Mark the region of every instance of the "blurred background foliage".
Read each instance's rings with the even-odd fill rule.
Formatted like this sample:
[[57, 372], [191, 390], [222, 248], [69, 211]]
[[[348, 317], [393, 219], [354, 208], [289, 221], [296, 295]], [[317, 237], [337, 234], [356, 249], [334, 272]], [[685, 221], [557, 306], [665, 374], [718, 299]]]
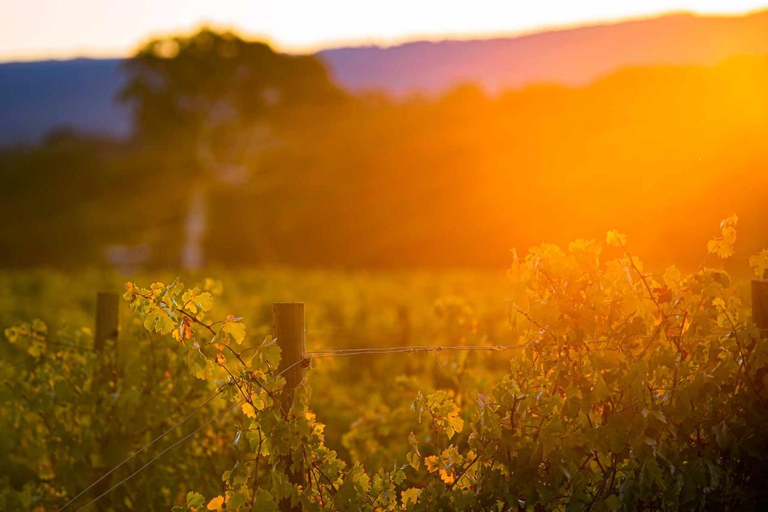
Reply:
[[714, 67], [662, 66], [621, 70], [582, 88], [540, 85], [491, 97], [469, 83], [437, 99], [413, 97], [398, 102], [377, 94], [351, 95], [336, 87], [317, 57], [280, 55], [265, 44], [206, 29], [193, 36], [158, 39], [147, 44], [124, 67], [131, 78], [119, 98], [133, 109], [135, 134], [129, 141], [89, 138], [62, 129], [37, 146], [18, 146], [0, 150], [0, 266], [109, 267], [109, 247], [141, 248], [140, 269], [180, 267], [193, 208], [205, 210], [205, 226], [201, 241], [205, 264], [233, 266], [280, 265], [365, 268], [504, 266], [512, 246], [524, 248], [544, 240], [560, 243], [579, 237], [597, 237], [614, 227], [626, 232], [650, 263], [674, 261], [693, 267], [700, 261], [700, 243], [719, 219], [735, 210], [740, 216], [741, 245], [734, 265], [768, 244], [768, 145], [768, 56], [735, 57]]

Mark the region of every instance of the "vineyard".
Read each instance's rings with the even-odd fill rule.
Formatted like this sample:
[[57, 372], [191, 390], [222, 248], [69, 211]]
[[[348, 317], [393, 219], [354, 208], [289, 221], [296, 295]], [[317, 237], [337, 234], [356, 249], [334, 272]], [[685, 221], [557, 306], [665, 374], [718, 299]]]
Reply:
[[499, 510], [759, 510], [768, 500], [768, 388], [768, 249], [750, 258], [750, 266], [731, 276], [722, 268], [736, 248], [737, 217], [724, 219], [715, 238], [702, 241], [702, 263], [695, 269], [646, 269], [625, 235], [611, 230], [603, 241], [577, 240], [564, 247], [544, 243], [521, 254], [513, 250], [506, 278], [492, 273], [384, 273], [266, 270], [175, 276], [140, 276], [124, 283], [114, 276], [92, 273], [76, 278], [46, 271], [0, 276], [0, 320], [6, 336], [0, 344], [0, 423], [0, 510]]

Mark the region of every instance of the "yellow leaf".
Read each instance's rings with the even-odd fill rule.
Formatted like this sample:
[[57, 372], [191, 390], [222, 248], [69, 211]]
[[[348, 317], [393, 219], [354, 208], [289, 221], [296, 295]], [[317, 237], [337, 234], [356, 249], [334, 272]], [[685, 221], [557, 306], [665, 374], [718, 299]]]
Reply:
[[446, 470], [440, 469], [439, 473], [440, 475], [441, 480], [446, 484], [450, 485], [451, 484], [455, 481], [455, 478], [452, 470], [450, 474]]
[[622, 246], [626, 245], [627, 240], [625, 235], [618, 232], [614, 230], [612, 230], [607, 233], [606, 238], [606, 243], [612, 246]]
[[203, 292], [198, 288], [194, 288], [186, 291], [182, 296], [182, 300], [184, 303], [184, 308], [195, 314], [199, 311], [205, 312], [210, 310], [213, 306], [213, 298], [210, 292]]
[[709, 241], [707, 245], [708, 253], [715, 254], [721, 258], [727, 258], [734, 254], [733, 244], [726, 241], [720, 238], [716, 238]]
[[244, 324], [238, 322], [232, 321], [228, 321], [222, 326], [222, 330], [226, 333], [232, 336], [233, 339], [239, 344], [240, 344], [244, 341], [246, 333]]
[[163, 292], [165, 287], [163, 283], [158, 282], [151, 284], [150, 288], [152, 292], [153, 297], [157, 297], [161, 295]]
[[195, 300], [200, 309], [204, 311], [209, 311], [213, 306], [214, 301], [212, 296], [210, 292], [204, 292], [198, 296]]
[[403, 493], [401, 495], [402, 501], [404, 506], [415, 505], [417, 502], [422, 490], [417, 488], [411, 488], [401, 492]]
[[245, 415], [251, 418], [256, 419], [256, 412], [253, 406], [249, 403], [244, 403], [242, 407], [242, 410]]
[[738, 221], [738, 217], [734, 214], [720, 222], [721, 233], [721, 237], [716, 237], [709, 241], [707, 245], [708, 254], [716, 254], [721, 258], [728, 258], [735, 252], [733, 247], [736, 241], [737, 233], [735, 227]]
[[207, 510], [218, 511], [223, 510], [224, 497], [220, 495], [210, 500], [207, 506]]
[[768, 270], [768, 249], [765, 249], [758, 254], [750, 257], [749, 262], [750, 267], [754, 270], [755, 276], [758, 278], [764, 278], [766, 273]]

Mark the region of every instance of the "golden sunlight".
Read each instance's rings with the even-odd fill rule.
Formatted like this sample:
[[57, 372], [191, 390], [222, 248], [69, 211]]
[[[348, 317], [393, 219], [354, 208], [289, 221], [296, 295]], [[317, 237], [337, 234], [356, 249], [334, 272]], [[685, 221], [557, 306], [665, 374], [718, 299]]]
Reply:
[[768, 54], [768, 0], [217, 0], [0, 0], [0, 62], [0, 89], [0, 511], [337, 512], [754, 511], [768, 504]]

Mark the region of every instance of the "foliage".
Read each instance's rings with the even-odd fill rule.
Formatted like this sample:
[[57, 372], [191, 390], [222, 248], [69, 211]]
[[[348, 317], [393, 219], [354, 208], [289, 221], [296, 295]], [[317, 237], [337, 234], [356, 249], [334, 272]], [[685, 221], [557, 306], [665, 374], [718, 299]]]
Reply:
[[[562, 245], [579, 236], [597, 237], [605, 230], [605, 218], [632, 235], [632, 248], [654, 267], [674, 262], [683, 269], [697, 266], [702, 248], [721, 212], [740, 211], [742, 240], [727, 270], [746, 269], [746, 257], [768, 246], [768, 179], [765, 135], [768, 131], [768, 56], [742, 57], [709, 67], [685, 66], [626, 69], [581, 87], [536, 86], [489, 95], [468, 86], [441, 96], [396, 100], [374, 94], [349, 96], [345, 101], [322, 101], [309, 93], [326, 90], [331, 79], [318, 58], [289, 59], [260, 44], [205, 32], [178, 39], [166, 37], [139, 50], [126, 72], [147, 91], [132, 96], [140, 141], [121, 142], [57, 136], [36, 147], [0, 149], [0, 216], [14, 221], [0, 224], [0, 264], [12, 267], [107, 264], [103, 249], [116, 244], [151, 248], [144, 267], [155, 273], [178, 266], [189, 192], [204, 174], [209, 195], [209, 230], [203, 242], [208, 262], [232, 268], [264, 264], [306, 267], [445, 268], [507, 265], [509, 243], [526, 248], [544, 239]], [[268, 105], [259, 92], [284, 86], [296, 91], [290, 102]], [[168, 89], [152, 89], [155, 75], [170, 77]], [[249, 70], [248, 76], [236, 76], [239, 63]], [[236, 57], [224, 57], [228, 47], [239, 48]]]
[[233, 125], [242, 129], [244, 124], [267, 118], [273, 121], [279, 112], [305, 104], [314, 105], [337, 101], [344, 95], [332, 82], [323, 64], [314, 56], [293, 56], [275, 52], [267, 43], [246, 41], [229, 32], [221, 33], [205, 28], [188, 37], [171, 37], [155, 39], [147, 43], [125, 64], [129, 79], [119, 98], [133, 106], [138, 135], [152, 143], [164, 141], [196, 140], [211, 131]]
[[[37, 320], [6, 329], [5, 335], [8, 342], [0, 368], [2, 383], [0, 390], [0, 421], [5, 426], [0, 444], [0, 466], [4, 475], [0, 481], [0, 508], [4, 510], [40, 510], [57, 509], [139, 448], [185, 416], [190, 404], [199, 403], [209, 391], [190, 376], [179, 360], [175, 351], [164, 348], [156, 339], [133, 328], [134, 353], [121, 352], [119, 364], [115, 347], [110, 344], [102, 355], [94, 351], [90, 329], [65, 329], [56, 334], [49, 332], [46, 324]], [[104, 503], [119, 508], [163, 507], [169, 496], [184, 492], [191, 486], [207, 487], [204, 476], [209, 471], [202, 462], [215, 447], [208, 436], [203, 442], [192, 442], [186, 453], [169, 453], [169, 465], [150, 475], [139, 475], [134, 483], [144, 489], [139, 495], [133, 491], [105, 497]], [[115, 475], [106, 479], [85, 497], [92, 499], [118, 481]], [[203, 422], [196, 418], [188, 422], [193, 426]], [[185, 473], [185, 479], [178, 479], [178, 472]]]
[[[160, 393], [165, 401], [192, 388], [219, 389], [222, 406], [206, 415], [227, 414], [226, 428], [210, 430], [188, 442], [226, 463], [219, 480], [208, 463], [197, 462], [202, 475], [182, 484], [166, 473], [161, 481], [175, 510], [273, 510], [294, 507], [310, 510], [622, 510], [757, 509], [768, 497], [760, 484], [766, 476], [767, 349], [728, 273], [708, 266], [729, 254], [736, 237], [734, 216], [722, 224], [717, 246], [707, 247], [713, 258], [688, 275], [671, 266], [661, 274], [650, 273], [630, 251], [626, 235], [609, 231], [605, 245], [593, 240], [577, 240], [563, 248], [548, 243], [533, 248], [522, 258], [515, 251], [508, 275], [514, 287], [508, 306], [507, 352], [438, 354], [433, 361], [400, 355], [376, 357], [366, 363], [320, 359], [299, 388], [286, 390], [276, 341], [235, 314], [219, 314], [221, 285], [213, 281], [187, 288], [179, 280], [142, 287], [128, 282], [124, 296], [151, 340], [165, 348], [164, 370], [176, 372]], [[4, 397], [5, 404], [34, 397], [25, 416], [5, 406], [1, 413], [25, 431], [19, 437], [36, 446], [28, 462], [13, 461], [28, 470], [27, 484], [2, 483], [3, 499], [17, 507], [61, 503], [83, 488], [69, 468], [89, 461], [56, 457], [89, 447], [88, 438], [107, 426], [64, 419], [87, 411], [96, 419], [103, 406], [87, 409], [84, 396], [93, 401], [96, 358], [86, 352], [50, 352], [47, 328], [38, 321], [7, 330], [8, 340], [39, 364], [32, 373], [7, 378], [16, 391]], [[432, 339], [467, 345], [487, 344], [483, 330], [494, 331], [480, 306], [448, 294], [434, 305], [444, 329]], [[356, 401], [364, 411], [343, 436], [343, 455], [318, 416], [343, 415], [347, 400]], [[66, 393], [65, 377], [85, 386], [79, 391], [52, 398], [46, 385]], [[336, 332], [326, 343], [337, 348], [346, 341]], [[126, 439], [124, 454], [141, 445], [140, 439]], [[73, 346], [87, 346], [88, 332], [70, 342]], [[127, 500], [124, 508], [142, 507], [143, 501]], [[81, 405], [65, 411], [60, 404], [70, 401]], [[56, 421], [57, 428], [47, 433], [44, 422]], [[125, 415], [150, 414], [135, 407]], [[122, 393], [111, 393], [115, 400], [130, 400]]]

